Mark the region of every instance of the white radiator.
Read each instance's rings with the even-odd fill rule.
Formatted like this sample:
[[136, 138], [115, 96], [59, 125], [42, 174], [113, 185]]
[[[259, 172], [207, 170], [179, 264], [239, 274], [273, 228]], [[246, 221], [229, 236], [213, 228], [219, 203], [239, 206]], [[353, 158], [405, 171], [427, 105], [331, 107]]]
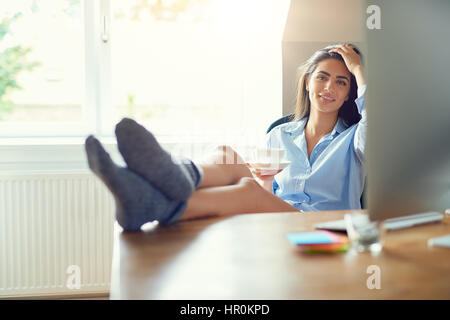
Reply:
[[55, 296], [94, 294], [105, 294], [109, 293], [112, 255], [114, 212], [114, 202], [110, 193], [96, 177], [86, 172], [68, 173], [0, 174], [0, 297]]

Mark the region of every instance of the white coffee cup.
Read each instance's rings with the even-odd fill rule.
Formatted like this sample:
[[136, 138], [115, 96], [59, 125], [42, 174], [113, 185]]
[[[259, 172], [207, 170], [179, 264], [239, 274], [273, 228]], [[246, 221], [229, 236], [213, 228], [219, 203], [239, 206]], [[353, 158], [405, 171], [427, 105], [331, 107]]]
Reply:
[[282, 162], [284, 158], [285, 150], [280, 148], [276, 149], [276, 148], [271, 149], [263, 148], [257, 148], [254, 150], [254, 154], [255, 160], [261, 163], [274, 163], [272, 164], [280, 163]]

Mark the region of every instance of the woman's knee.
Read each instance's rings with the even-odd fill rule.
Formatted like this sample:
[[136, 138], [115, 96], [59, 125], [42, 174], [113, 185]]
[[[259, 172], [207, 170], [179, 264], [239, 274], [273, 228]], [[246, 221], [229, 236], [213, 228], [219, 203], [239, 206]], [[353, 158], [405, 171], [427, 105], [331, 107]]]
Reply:
[[239, 183], [243, 186], [243, 192], [245, 195], [245, 200], [247, 204], [251, 209], [249, 212], [291, 212], [299, 210], [290, 205], [269, 191], [263, 188], [256, 180], [252, 178], [245, 177], [240, 179]]
[[269, 199], [271, 195], [254, 179], [248, 177], [244, 177], [239, 180], [239, 183], [242, 187], [242, 193], [244, 198], [243, 201], [247, 208], [247, 212], [265, 212], [266, 210], [265, 206], [270, 199]]
[[246, 188], [246, 191], [254, 193], [258, 193], [262, 191], [263, 189], [261, 185], [253, 178], [249, 177], [243, 177], [239, 180], [238, 184], [242, 185], [245, 190]]

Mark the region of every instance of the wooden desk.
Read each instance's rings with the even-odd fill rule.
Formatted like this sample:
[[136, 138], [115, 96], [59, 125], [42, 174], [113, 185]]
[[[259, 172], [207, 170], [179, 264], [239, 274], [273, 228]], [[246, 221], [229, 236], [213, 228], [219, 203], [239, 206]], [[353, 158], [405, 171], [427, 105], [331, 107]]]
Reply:
[[[111, 287], [111, 299], [322, 299], [450, 299], [450, 249], [427, 246], [427, 240], [432, 237], [450, 234], [450, 218], [446, 217], [443, 222], [390, 232], [385, 235], [385, 247], [378, 256], [350, 251], [338, 254], [308, 254], [299, 252], [286, 238], [286, 233], [293, 232], [311, 231], [315, 223], [344, 218], [344, 210], [315, 213], [288, 213], [252, 214], [188, 221], [164, 228], [158, 227], [146, 233], [122, 233], [116, 224]], [[371, 274], [366, 272], [369, 265], [378, 265], [381, 271], [381, 289], [368, 289], [366, 283]]]

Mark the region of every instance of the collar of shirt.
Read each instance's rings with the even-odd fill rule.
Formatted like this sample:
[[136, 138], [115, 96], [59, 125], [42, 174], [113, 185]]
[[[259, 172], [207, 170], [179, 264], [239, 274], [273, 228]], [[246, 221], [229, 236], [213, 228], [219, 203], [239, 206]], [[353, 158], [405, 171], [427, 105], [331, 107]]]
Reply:
[[[291, 122], [282, 127], [281, 128], [282, 131], [289, 134], [295, 138], [295, 136], [302, 134], [307, 121], [306, 117], [297, 121]], [[338, 134], [339, 134], [347, 128], [343, 120], [339, 117], [338, 120], [331, 133], [327, 134], [326, 137], [331, 136], [329, 137], [333, 137]]]

